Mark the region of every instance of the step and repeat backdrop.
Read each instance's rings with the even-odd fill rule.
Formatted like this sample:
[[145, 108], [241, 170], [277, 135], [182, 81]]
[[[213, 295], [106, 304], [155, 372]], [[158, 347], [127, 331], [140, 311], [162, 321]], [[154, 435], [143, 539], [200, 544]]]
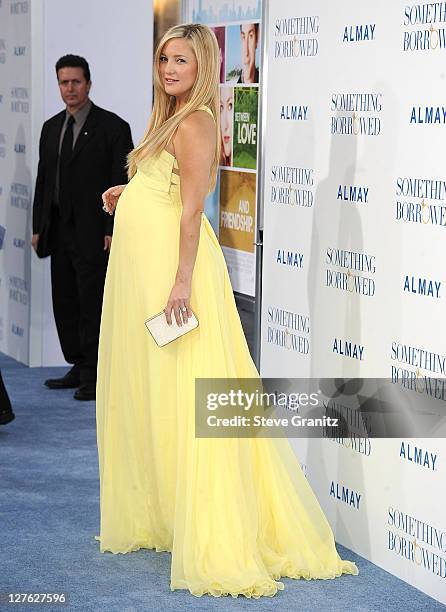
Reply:
[[[77, 0], [75, 12], [69, 0], [46, 0], [42, 2], [27, 0], [0, 0], [0, 350], [21, 362], [31, 365], [61, 365], [65, 363], [61, 352], [53, 318], [49, 259], [38, 260], [30, 245], [32, 229], [32, 201], [37, 167], [39, 138], [43, 122], [63, 109], [55, 71], [55, 64], [58, 58], [68, 53], [83, 55], [89, 61], [92, 77], [91, 100], [99, 106], [115, 112], [130, 123], [135, 144], [140, 140], [150, 117], [152, 100], [153, 14], [152, 3], [145, 0], [132, 0], [133, 9], [122, 23], [122, 0]], [[120, 45], [115, 44], [113, 35], [119, 36]], [[70, 27], [66, 26], [70, 14]], [[131, 72], [127, 67], [134, 64]]]
[[[382, 377], [421, 395], [430, 393], [432, 380], [446, 378], [446, 334], [444, 322], [446, 303], [446, 167], [443, 153], [446, 134], [446, 3], [409, 3], [399, 0], [362, 3], [346, 0], [332, 4], [320, 0], [276, 1], [267, 3], [267, 79], [264, 85], [266, 133], [264, 188], [264, 233], [261, 372], [264, 377], [338, 377], [342, 379]], [[353, 434], [348, 438], [291, 441], [333, 527], [338, 541], [442, 602], [446, 602], [446, 504], [445, 442], [437, 438], [362, 439]]]
[[31, 32], [30, 3], [26, 0], [17, 1], [3, 0], [0, 4], [0, 350], [20, 361], [27, 362], [29, 349], [30, 285], [31, 280], [30, 259], [31, 203], [32, 184], [31, 169], [31, 57], [30, 52]]

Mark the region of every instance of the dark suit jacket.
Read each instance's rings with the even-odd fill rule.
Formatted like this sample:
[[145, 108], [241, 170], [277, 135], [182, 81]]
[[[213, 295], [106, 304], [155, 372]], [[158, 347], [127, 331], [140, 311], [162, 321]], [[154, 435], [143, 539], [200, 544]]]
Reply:
[[[255, 70], [255, 74], [253, 83], [255, 84], [259, 84], [259, 70], [256, 66]], [[241, 72], [236, 82], [237, 83], [243, 83], [242, 78], [242, 72]]]
[[[130, 126], [117, 115], [93, 104], [75, 144], [69, 170], [69, 187], [66, 191], [70, 196], [75, 228], [79, 246], [83, 254], [90, 257], [103, 250], [104, 236], [112, 234], [113, 217], [103, 211], [101, 195], [110, 186], [127, 183], [127, 176], [125, 168], [127, 154], [133, 147]], [[65, 109], [45, 122], [42, 129], [39, 148], [39, 160], [33, 207], [33, 234], [40, 234], [45, 226], [49, 222], [54, 195], [60, 134], [65, 117]]]

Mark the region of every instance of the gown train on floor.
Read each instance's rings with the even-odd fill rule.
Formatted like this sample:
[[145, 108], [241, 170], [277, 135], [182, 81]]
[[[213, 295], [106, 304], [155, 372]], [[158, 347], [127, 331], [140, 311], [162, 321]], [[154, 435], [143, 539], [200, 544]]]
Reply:
[[164, 308], [177, 272], [181, 208], [180, 177], [172, 171], [178, 167], [175, 158], [165, 150], [157, 158], [144, 161], [120, 197], [115, 216], [114, 233], [105, 285], [99, 349], [97, 392], [97, 436], [100, 478], [100, 552], [125, 553], [143, 548], [172, 552], [171, 589], [187, 589], [194, 595], [271, 596], [284, 587], [279, 577], [332, 579], [342, 574], [358, 574], [355, 563], [340, 559], [329, 524], [286, 439], [232, 438], [195, 438], [195, 378], [258, 378], [243, 332], [222, 250], [206, 215], [202, 215], [198, 251], [193, 275], [191, 305], [200, 323], [198, 328], [160, 349], [145, 329], [144, 320]]

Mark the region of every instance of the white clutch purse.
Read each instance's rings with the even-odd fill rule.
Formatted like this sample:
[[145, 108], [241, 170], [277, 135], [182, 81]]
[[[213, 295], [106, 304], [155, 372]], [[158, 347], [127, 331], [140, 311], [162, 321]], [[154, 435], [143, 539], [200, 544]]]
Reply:
[[171, 342], [198, 327], [199, 323], [194, 313], [192, 311], [192, 316], [188, 319], [187, 323], [183, 323], [182, 326], [178, 325], [172, 312], [172, 324], [168, 325], [164, 311], [161, 312], [154, 315], [145, 321], [145, 325], [152, 336], [157, 345], [161, 347]]

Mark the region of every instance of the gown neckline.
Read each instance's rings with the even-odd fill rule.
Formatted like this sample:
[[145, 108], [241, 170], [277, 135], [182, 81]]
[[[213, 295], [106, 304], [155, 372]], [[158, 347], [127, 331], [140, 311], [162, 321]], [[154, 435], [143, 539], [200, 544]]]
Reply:
[[161, 151], [166, 153], [175, 160], [176, 160], [176, 157], [166, 149], [161, 149], [163, 150]]

